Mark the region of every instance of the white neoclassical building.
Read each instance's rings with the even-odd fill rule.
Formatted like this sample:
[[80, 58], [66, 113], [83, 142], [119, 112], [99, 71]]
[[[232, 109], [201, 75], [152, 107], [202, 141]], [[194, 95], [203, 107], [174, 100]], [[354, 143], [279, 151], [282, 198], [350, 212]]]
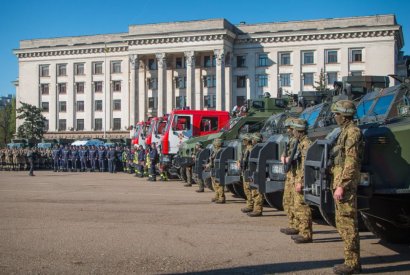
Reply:
[[347, 75], [386, 75], [401, 72], [398, 68], [402, 63], [400, 51], [404, 43], [401, 26], [397, 24], [394, 14], [372, 16], [300, 21], [234, 25], [224, 19], [219, 19], [139, 25], [131, 25], [126, 33], [28, 40], [21, 41], [18, 49], [14, 50], [19, 62], [19, 78], [15, 83], [17, 100], [41, 107], [48, 122], [48, 137], [66, 136], [127, 137], [127, 128], [136, 122], [146, 119], [148, 115], [160, 116], [177, 108], [231, 110], [233, 106], [242, 104], [245, 99], [254, 98], [267, 92], [276, 97], [279, 91], [293, 93], [303, 90], [312, 90], [322, 70], [329, 85]]

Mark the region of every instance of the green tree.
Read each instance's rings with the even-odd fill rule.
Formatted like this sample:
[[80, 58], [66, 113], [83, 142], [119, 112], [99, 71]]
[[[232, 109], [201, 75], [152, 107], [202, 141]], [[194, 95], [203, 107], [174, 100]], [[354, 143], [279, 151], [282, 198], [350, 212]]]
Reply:
[[3, 107], [5, 108], [0, 109], [0, 145], [3, 146], [10, 142], [16, 130], [15, 127], [16, 114], [15, 103], [15, 99], [14, 97], [10, 103]]
[[324, 72], [322, 68], [321, 71], [319, 75], [319, 81], [315, 81], [315, 83], [318, 85], [314, 85], [314, 88], [318, 91], [324, 91], [328, 89], [326, 83], [325, 73]]
[[17, 134], [18, 138], [24, 138], [29, 140], [29, 143], [33, 143], [42, 139], [45, 131], [45, 125], [46, 119], [41, 113], [41, 109], [35, 106], [25, 103], [21, 102], [21, 107], [17, 109], [17, 118], [25, 121], [18, 127]]

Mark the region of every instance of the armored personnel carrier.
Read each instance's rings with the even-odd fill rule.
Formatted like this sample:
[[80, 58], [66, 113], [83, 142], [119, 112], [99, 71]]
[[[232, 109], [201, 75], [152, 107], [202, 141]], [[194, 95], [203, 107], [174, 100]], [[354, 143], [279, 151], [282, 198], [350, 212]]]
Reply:
[[[357, 119], [365, 140], [364, 152], [361, 171], [361, 178], [358, 191], [358, 208], [361, 213], [364, 222], [368, 229], [376, 235], [389, 242], [410, 243], [410, 103], [410, 78], [402, 84], [366, 94], [357, 105]], [[318, 206], [324, 218], [331, 222], [334, 215], [334, 204], [329, 172], [331, 161], [330, 151], [338, 134], [335, 130], [324, 139], [317, 140], [308, 150], [305, 166], [305, 186], [304, 195], [307, 203]]]

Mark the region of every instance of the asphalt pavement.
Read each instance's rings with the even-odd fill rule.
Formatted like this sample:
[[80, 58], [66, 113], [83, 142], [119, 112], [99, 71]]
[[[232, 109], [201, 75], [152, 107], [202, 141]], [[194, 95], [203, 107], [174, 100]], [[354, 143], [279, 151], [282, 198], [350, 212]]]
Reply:
[[[184, 187], [181, 181], [152, 182], [121, 173], [56, 173], [48, 171], [35, 171], [36, 177], [29, 177], [26, 172], [10, 172], [0, 171], [0, 274], [156, 274], [183, 273], [206, 274], [267, 274], [280, 273], [303, 274], [332, 274], [332, 266], [343, 262], [343, 244], [335, 229], [319, 220], [314, 223], [314, 242], [307, 244], [295, 244], [289, 237], [280, 233], [279, 229], [286, 226], [287, 220], [284, 212], [266, 207], [263, 216], [251, 218], [240, 212], [240, 208], [244, 207], [244, 200], [227, 194], [227, 204], [216, 204], [209, 202], [214, 194], [209, 189], [204, 193], [195, 193], [196, 186]], [[410, 275], [410, 246], [385, 244], [369, 232], [361, 232], [361, 254], [364, 273], [375, 274], [389, 274], [393, 272]]]

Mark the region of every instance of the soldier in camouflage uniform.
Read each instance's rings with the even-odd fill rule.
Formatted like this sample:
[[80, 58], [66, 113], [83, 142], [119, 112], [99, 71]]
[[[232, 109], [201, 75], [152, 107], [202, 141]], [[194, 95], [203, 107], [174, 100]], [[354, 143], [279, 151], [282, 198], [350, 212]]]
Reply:
[[[214, 189], [215, 193], [215, 197], [211, 201], [220, 204], [222, 204], [226, 202], [225, 194], [224, 192], [224, 188], [220, 183], [216, 182], [216, 180], [215, 176], [211, 176], [212, 185]], [[214, 161], [217, 154], [221, 149], [222, 144], [222, 140], [217, 138], [213, 142], [213, 149], [208, 163], [205, 168], [208, 170], [211, 169], [211, 171], [214, 167]]]
[[294, 118], [289, 118], [285, 121], [284, 126], [286, 127], [289, 140], [286, 150], [281, 157], [281, 162], [284, 164], [286, 172], [286, 179], [284, 188], [283, 199], [283, 207], [286, 214], [288, 218], [288, 228], [281, 228], [279, 231], [287, 235], [296, 235], [299, 233], [297, 221], [294, 215], [293, 203], [294, 193], [294, 179], [296, 170], [296, 166], [293, 160], [293, 156], [296, 151], [298, 143], [297, 139], [293, 136], [293, 128], [291, 127], [291, 123]]
[[307, 136], [306, 133], [307, 124], [306, 120], [298, 118], [291, 121], [291, 125], [295, 137], [298, 141], [297, 153], [296, 153], [294, 158], [296, 161], [296, 168], [294, 182], [294, 188], [293, 205], [295, 218], [299, 228], [299, 234], [291, 237], [297, 243], [308, 243], [312, 242], [312, 215], [310, 207], [305, 203], [304, 198], [303, 192], [304, 180], [304, 162], [306, 157], [307, 151], [311, 144], [311, 142]]
[[[253, 205], [253, 211], [246, 214], [249, 216], [252, 217], [257, 217], [262, 216], [263, 208], [263, 194], [259, 192], [259, 190], [255, 188], [251, 188], [251, 193]], [[259, 133], [254, 133], [251, 137], [252, 143], [252, 147], [253, 147], [258, 143], [262, 142], [262, 135]]]
[[0, 149], [0, 170], [4, 170], [5, 162], [5, 149]]
[[332, 186], [334, 191], [336, 227], [344, 242], [344, 264], [334, 266], [333, 271], [337, 274], [352, 274], [361, 272], [360, 255], [360, 246], [358, 230], [357, 209], [357, 189], [360, 178], [360, 172], [362, 152], [363, 138], [360, 130], [353, 121], [353, 117], [356, 112], [356, 108], [352, 101], [346, 100], [341, 100], [332, 105], [332, 111], [335, 115], [335, 119], [337, 123], [341, 128], [341, 132], [333, 149], [332, 154], [334, 158], [334, 164], [332, 168], [333, 182]]
[[[195, 146], [195, 153], [193, 159], [194, 157], [194, 162], [197, 159], [200, 153], [203, 149], [203, 145], [202, 142], [197, 142]], [[198, 189], [195, 191], [199, 193], [204, 192], [204, 183], [201, 177], [200, 179], [196, 173], [196, 181], [198, 184]]]
[[252, 194], [249, 179], [247, 179], [244, 172], [248, 167], [249, 154], [253, 147], [251, 139], [251, 137], [249, 134], [245, 134], [242, 138], [242, 152], [241, 159], [239, 163], [241, 170], [243, 186], [244, 192], [246, 196], [246, 207], [245, 207], [240, 210], [244, 213], [249, 213], [253, 211], [253, 207]]
[[[185, 185], [184, 183], [184, 187], [191, 187], [193, 183], [193, 165], [190, 165], [186, 166], [186, 173], [187, 181]], [[191, 158], [195, 159], [195, 154], [193, 150], [192, 149]]]

